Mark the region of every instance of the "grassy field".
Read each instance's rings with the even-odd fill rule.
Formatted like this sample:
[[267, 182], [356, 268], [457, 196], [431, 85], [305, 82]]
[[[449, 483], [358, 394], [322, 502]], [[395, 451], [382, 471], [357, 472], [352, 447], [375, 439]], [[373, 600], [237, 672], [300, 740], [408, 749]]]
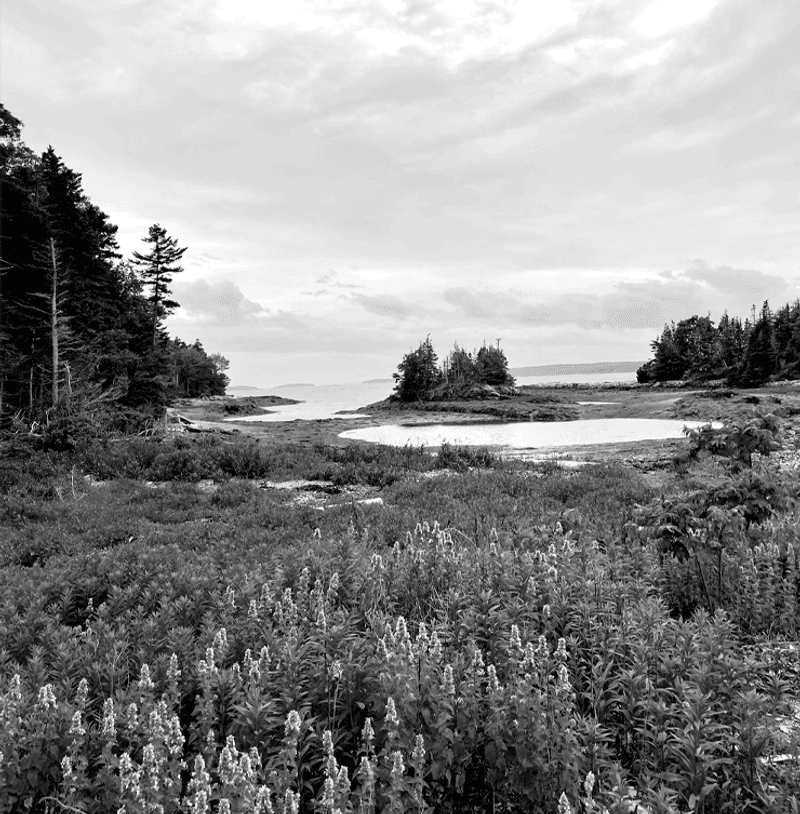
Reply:
[[[764, 391], [755, 405], [743, 394], [717, 396], [656, 394], [647, 408], [625, 395], [612, 397], [629, 410], [728, 410], [726, 432], [681, 441], [669, 465], [646, 471], [610, 461], [575, 470], [503, 459], [489, 450], [446, 447], [435, 457], [420, 449], [341, 444], [331, 433], [294, 441], [261, 429], [252, 436], [175, 435], [97, 440], [69, 453], [36, 452], [18, 439], [4, 442], [0, 484], [0, 811], [255, 812], [628, 812], [797, 812], [800, 768], [798, 745], [800, 548], [795, 503], [800, 484], [786, 440], [791, 438], [793, 396]], [[773, 422], [751, 412], [764, 406], [780, 411], [784, 450], [765, 455], [776, 434]], [[584, 391], [567, 399], [595, 401]]]

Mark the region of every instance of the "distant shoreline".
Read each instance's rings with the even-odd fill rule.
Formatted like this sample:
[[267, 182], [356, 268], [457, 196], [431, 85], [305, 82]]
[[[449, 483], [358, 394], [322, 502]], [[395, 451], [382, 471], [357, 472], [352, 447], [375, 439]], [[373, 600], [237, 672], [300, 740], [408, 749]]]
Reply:
[[551, 375], [568, 375], [616, 373], [628, 373], [635, 372], [645, 362], [641, 361], [622, 361], [618, 362], [583, 363], [579, 364], [561, 364], [519, 367], [513, 367], [509, 369], [511, 375], [517, 377]]
[[[513, 367], [508, 370], [512, 376], [517, 377], [553, 375], [567, 375], [615, 373], [629, 373], [634, 372], [646, 362], [644, 361], [618, 361], [613, 362], [579, 363]], [[280, 388], [326, 386], [334, 385], [317, 385], [313, 383], [291, 383], [268, 387], [259, 387], [247, 385], [235, 385], [227, 387], [227, 391], [236, 391], [274, 390]], [[355, 382], [342, 382], [338, 384], [392, 384], [395, 380], [391, 378], [376, 378]]]

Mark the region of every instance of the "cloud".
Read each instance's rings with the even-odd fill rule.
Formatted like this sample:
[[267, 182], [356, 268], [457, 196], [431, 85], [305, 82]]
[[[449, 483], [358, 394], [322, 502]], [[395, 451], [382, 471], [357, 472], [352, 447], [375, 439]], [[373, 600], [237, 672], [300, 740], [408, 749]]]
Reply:
[[406, 320], [412, 317], [418, 318], [428, 313], [428, 309], [420, 305], [409, 303], [396, 296], [388, 294], [369, 295], [353, 294], [351, 300], [365, 310], [373, 314], [398, 320]]
[[524, 290], [501, 292], [489, 290], [446, 289], [441, 296], [447, 303], [454, 306], [462, 315], [483, 323], [546, 326], [572, 325], [585, 329], [605, 328], [635, 330], [661, 327], [665, 322], [687, 318], [692, 315], [710, 313], [716, 320], [725, 308], [733, 315], [746, 316], [753, 305], [768, 299], [779, 306], [796, 295], [798, 289], [782, 277], [750, 269], [739, 269], [728, 266], [711, 266], [701, 260], [693, 260], [689, 268], [677, 272], [665, 271], [641, 281], [630, 280], [617, 282], [611, 291], [596, 294], [575, 292], [533, 300]]
[[181, 305], [181, 319], [201, 320], [224, 325], [237, 325], [266, 314], [266, 309], [259, 303], [247, 298], [237, 285], [226, 279], [208, 282], [205, 278], [193, 282], [175, 282], [175, 295]]

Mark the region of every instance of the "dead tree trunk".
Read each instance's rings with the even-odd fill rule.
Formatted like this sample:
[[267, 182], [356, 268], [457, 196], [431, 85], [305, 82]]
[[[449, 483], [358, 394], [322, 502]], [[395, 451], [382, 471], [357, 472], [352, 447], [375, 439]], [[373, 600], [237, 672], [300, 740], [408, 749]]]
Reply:
[[56, 406], [59, 400], [59, 383], [58, 379], [59, 365], [59, 322], [58, 299], [58, 277], [55, 242], [51, 237], [50, 242], [50, 250], [52, 266], [52, 274], [50, 300], [52, 371], [51, 385], [52, 393], [52, 405]]

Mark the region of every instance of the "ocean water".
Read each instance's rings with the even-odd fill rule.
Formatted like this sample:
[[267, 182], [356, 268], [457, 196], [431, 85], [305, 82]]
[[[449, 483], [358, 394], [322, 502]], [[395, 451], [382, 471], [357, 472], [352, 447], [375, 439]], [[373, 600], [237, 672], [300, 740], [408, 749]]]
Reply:
[[[335, 415], [340, 411], [345, 410], [353, 411], [386, 398], [392, 393], [394, 385], [392, 380], [324, 385], [300, 384], [287, 384], [256, 390], [232, 391], [233, 396], [242, 397], [264, 395], [274, 395], [300, 400], [302, 404], [270, 407], [271, 413], [237, 420], [276, 422], [280, 421], [334, 419], [348, 416]], [[635, 372], [628, 373], [568, 375], [558, 376], [530, 376], [517, 378], [517, 385], [563, 383], [636, 382]]]

